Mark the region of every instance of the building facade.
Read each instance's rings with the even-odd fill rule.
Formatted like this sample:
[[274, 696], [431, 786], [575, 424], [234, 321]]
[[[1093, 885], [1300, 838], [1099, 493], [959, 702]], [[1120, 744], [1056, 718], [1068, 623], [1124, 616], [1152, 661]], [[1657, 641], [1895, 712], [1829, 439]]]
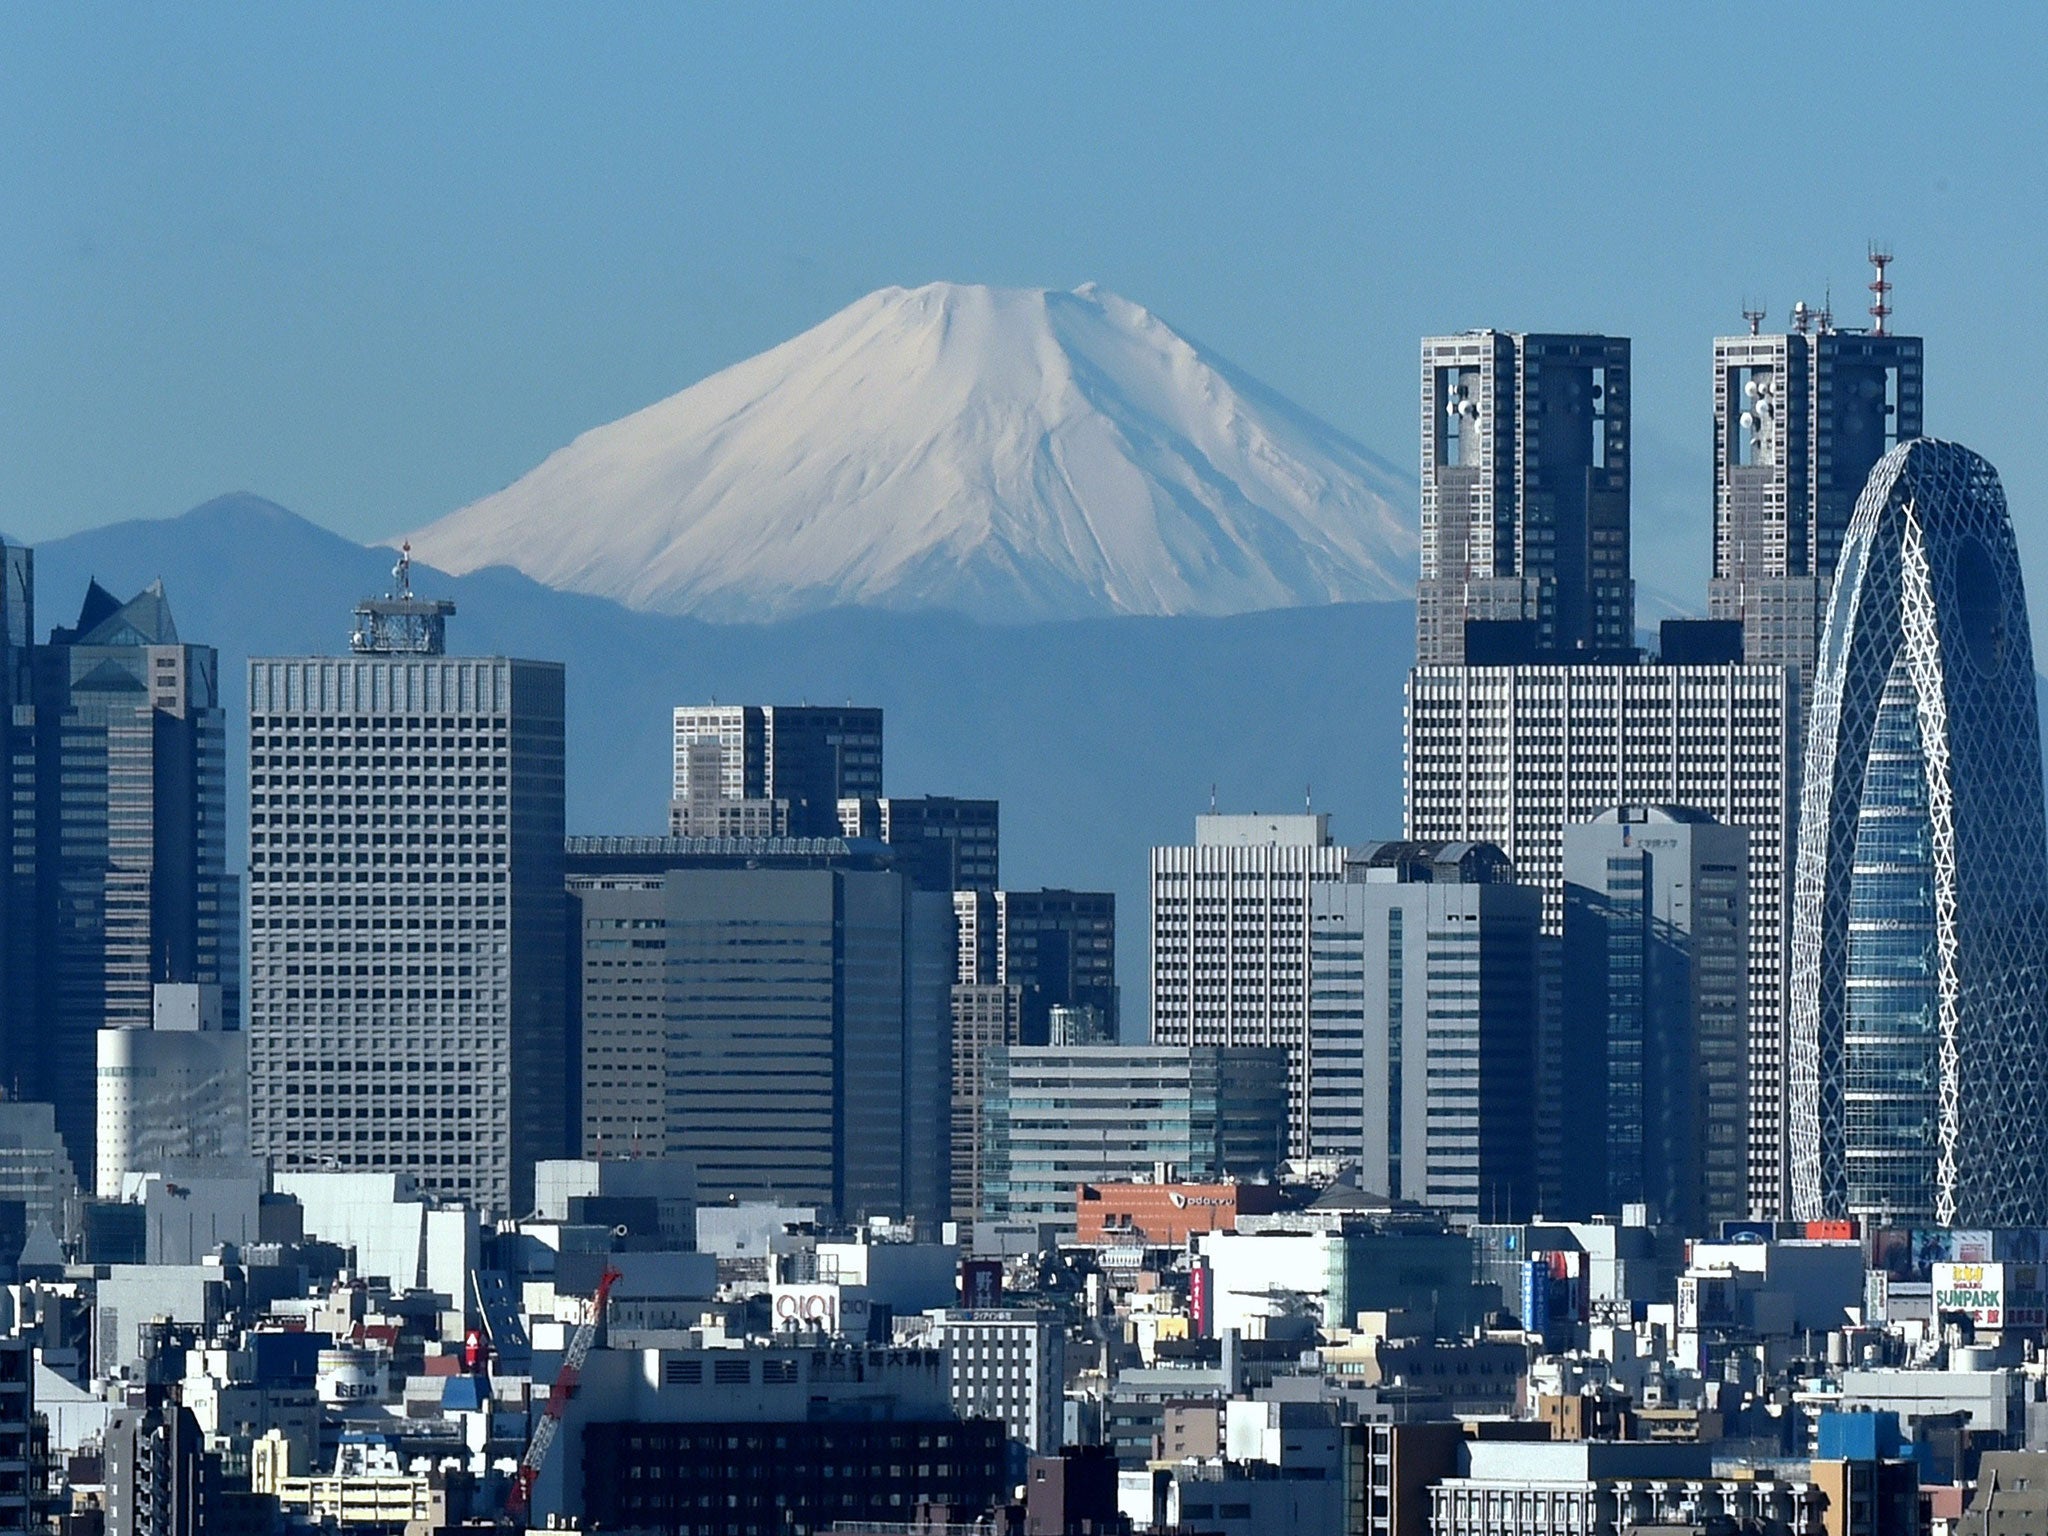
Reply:
[[1576, 1138], [1567, 1189], [1570, 1214], [1620, 1216], [1626, 1205], [1645, 1204], [1662, 1220], [1689, 1234], [1748, 1213], [1747, 833], [1688, 807], [1619, 807], [1565, 830], [1563, 972], [1565, 1074], [1588, 1132]]
[[897, 851], [899, 865], [923, 890], [993, 892], [1000, 883], [1000, 810], [998, 801], [937, 797], [868, 797], [839, 800], [837, 811], [839, 833], [847, 837], [881, 841]]
[[1153, 1043], [1166, 1047], [1251, 1047], [1280, 1049], [1289, 1065], [1291, 1157], [1306, 1150], [1310, 904], [1314, 885], [1342, 877], [1345, 851], [1331, 842], [1328, 815], [1208, 815], [1197, 817], [1195, 844], [1154, 848], [1150, 876], [1150, 973]]
[[[1408, 684], [1405, 835], [1421, 841], [1492, 841], [1508, 855], [1520, 880], [1542, 891], [1545, 932], [1560, 937], [1564, 923], [1564, 830], [1618, 805], [1677, 805], [1695, 808], [1749, 834], [1745, 900], [1748, 913], [1748, 1197], [1751, 1210], [1767, 1214], [1782, 1209], [1785, 1021], [1786, 900], [1799, 776], [1795, 676], [1777, 665], [1644, 663], [1567, 666], [1420, 667]], [[1561, 1169], [1563, 1127], [1558, 1117], [1562, 1042], [1551, 1028], [1538, 1064], [1546, 1083], [1537, 1134], [1548, 1180]]]
[[152, 1027], [101, 1030], [97, 1041], [95, 1194], [102, 1200], [119, 1200], [128, 1175], [163, 1171], [171, 1160], [239, 1158], [247, 1156], [247, 1035], [225, 1029], [221, 989], [216, 985], [162, 984], [155, 989]]
[[1341, 879], [1314, 884], [1310, 903], [1311, 947], [1305, 1143], [1310, 1156], [1355, 1164], [1360, 1188], [1420, 1203], [1467, 1223], [1532, 1210], [1536, 1200], [1532, 1096], [1543, 991], [1540, 895], [1512, 881], [1512, 870], [1498, 849], [1484, 844], [1377, 844], [1351, 851]]
[[990, 1419], [1004, 1423], [1012, 1442], [1034, 1452], [1056, 1452], [1061, 1446], [1065, 1383], [1065, 1319], [1059, 1313], [1022, 1308], [946, 1309], [930, 1311], [929, 1343], [948, 1351], [951, 1358], [951, 1397], [954, 1411], [961, 1420]]
[[585, 1155], [630, 1155], [629, 1147], [693, 1163], [704, 1200], [779, 1200], [828, 1208], [849, 1219], [884, 1214], [935, 1223], [950, 1213], [952, 931], [947, 897], [916, 890], [879, 845], [831, 839], [576, 838], [568, 842], [567, 865], [577, 927]]
[[1843, 331], [1802, 304], [1789, 333], [1722, 337], [1714, 343], [1715, 485], [1714, 568], [1708, 591], [1711, 616], [1742, 622], [1745, 660], [1794, 666], [1803, 686], [1810, 686], [1828, 593], [1854, 508], [1871, 470], [1887, 450], [1922, 433], [1922, 340], [1882, 330]]
[[1052, 1223], [1075, 1230], [1077, 1186], [1100, 1181], [1120, 1182], [1152, 1174], [1163, 1164], [1195, 1180], [1273, 1175], [1286, 1155], [1287, 1094], [1285, 1053], [1270, 1048], [1025, 1047], [992, 1053], [984, 1077], [983, 1216], [989, 1220]]
[[2037, 1110], [2048, 1090], [2048, 1034], [2041, 1011], [2048, 946], [2048, 859], [2032, 647], [2018, 555], [1996, 471], [1958, 445], [1923, 438], [1890, 451], [1872, 474], [1848, 531], [1829, 605], [1813, 700], [1801, 806], [1791, 971], [1791, 1141], [1794, 1214], [2012, 1227], [2048, 1221], [2048, 1144]]
[[564, 1153], [571, 1068], [566, 1031], [563, 870], [564, 670], [556, 663], [443, 654], [440, 624], [452, 607], [403, 597], [366, 603], [358, 612], [357, 652], [345, 657], [257, 658], [250, 661], [250, 1148], [282, 1168], [414, 1174], [424, 1188], [505, 1216], [525, 1212], [534, 1161]]
[[1633, 588], [1630, 576], [1629, 343], [1625, 338], [1476, 331], [1422, 341], [1422, 570], [1417, 595], [1419, 665], [1465, 662], [1467, 621], [1512, 624], [1530, 652], [1600, 651], [1633, 646]]
[[879, 798], [883, 793], [883, 711], [864, 707], [723, 705], [682, 706], [675, 709], [671, 831], [677, 835], [784, 835], [827, 838], [838, 834], [840, 799]]
[[239, 1023], [241, 979], [239, 885], [227, 875], [225, 729], [215, 650], [181, 642], [160, 582], [124, 604], [93, 582], [74, 627], [59, 627], [34, 651], [36, 996], [40, 1040], [21, 1091], [56, 1105], [59, 1128], [82, 1167], [92, 1164], [96, 1122], [94, 1053], [101, 1028], [150, 1028], [153, 986], [160, 982], [217, 985], [229, 1027]]

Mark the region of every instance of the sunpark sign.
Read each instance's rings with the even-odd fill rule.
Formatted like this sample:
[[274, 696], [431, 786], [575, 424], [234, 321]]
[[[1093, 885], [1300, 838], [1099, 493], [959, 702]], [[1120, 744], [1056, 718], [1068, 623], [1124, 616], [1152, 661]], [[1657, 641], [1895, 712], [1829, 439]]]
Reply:
[[1932, 1269], [1933, 1306], [1936, 1313], [1959, 1312], [1968, 1315], [1976, 1325], [1988, 1328], [2001, 1328], [2009, 1322], [2006, 1304], [2006, 1266], [2001, 1263], [1936, 1263]]

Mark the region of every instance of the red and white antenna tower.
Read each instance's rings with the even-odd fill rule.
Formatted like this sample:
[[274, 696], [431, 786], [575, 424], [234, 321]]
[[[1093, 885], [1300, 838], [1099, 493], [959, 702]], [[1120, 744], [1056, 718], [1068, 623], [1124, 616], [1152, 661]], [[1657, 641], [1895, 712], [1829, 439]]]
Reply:
[[1887, 299], [1893, 285], [1887, 278], [1887, 269], [1894, 256], [1888, 247], [1872, 241], [1868, 253], [1875, 275], [1868, 286], [1873, 297], [1869, 312], [1873, 319], [1872, 334], [1881, 336], [1886, 334], [1886, 321], [1893, 311]]

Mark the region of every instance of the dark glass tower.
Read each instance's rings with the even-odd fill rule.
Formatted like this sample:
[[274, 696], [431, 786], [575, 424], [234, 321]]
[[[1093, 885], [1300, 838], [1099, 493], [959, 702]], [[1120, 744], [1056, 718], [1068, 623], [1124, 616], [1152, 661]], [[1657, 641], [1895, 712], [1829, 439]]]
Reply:
[[160, 582], [124, 603], [93, 582], [74, 626], [56, 628], [34, 653], [38, 1048], [23, 1066], [21, 1094], [55, 1104], [59, 1129], [80, 1166], [92, 1166], [95, 1116], [95, 1033], [102, 1028], [147, 1028], [157, 982], [216, 983], [222, 987], [224, 1016], [233, 1025], [240, 1003], [238, 887], [226, 871], [224, 722], [215, 649], [181, 642]]

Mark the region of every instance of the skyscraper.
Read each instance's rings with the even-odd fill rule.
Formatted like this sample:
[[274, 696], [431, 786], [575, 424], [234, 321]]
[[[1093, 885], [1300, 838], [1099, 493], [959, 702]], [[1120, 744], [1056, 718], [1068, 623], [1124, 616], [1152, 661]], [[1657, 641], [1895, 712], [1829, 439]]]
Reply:
[[[1767, 1214], [1781, 1209], [1786, 873], [1790, 865], [1798, 775], [1796, 682], [1784, 666], [1725, 663], [1419, 668], [1410, 676], [1407, 708], [1406, 835], [1422, 841], [1493, 841], [1510, 856], [1519, 879], [1542, 890], [1546, 933], [1563, 935], [1565, 828], [1621, 804], [1690, 806], [1747, 832], [1750, 1205]], [[1551, 1033], [1539, 1068], [1549, 1086], [1538, 1134], [1547, 1179], [1562, 1169], [1561, 1038]]]
[[1998, 478], [1986, 460], [1957, 445], [1924, 438], [1892, 449], [1877, 465], [1851, 519], [1830, 597], [1815, 682], [1801, 800], [1791, 971], [1790, 1141], [1793, 1214], [2023, 1227], [2048, 1222], [2048, 1142], [2040, 1112], [2048, 1096], [2048, 1022], [2041, 1013], [2048, 940], [2048, 855], [2032, 648], [2018, 555]]
[[1306, 1156], [1309, 1013], [1310, 902], [1314, 884], [1342, 877], [1346, 851], [1332, 843], [1327, 814], [1212, 815], [1197, 816], [1194, 845], [1154, 847], [1151, 860], [1150, 965], [1153, 1044], [1176, 1047], [1272, 1047], [1285, 1053], [1290, 1091], [1290, 1156]]
[[931, 796], [919, 797], [865, 797], [841, 799], [837, 805], [838, 830], [846, 837], [881, 841], [896, 851], [898, 865], [924, 890], [949, 893], [958, 891], [993, 892], [1000, 883], [1000, 806], [996, 800]]
[[1532, 1095], [1542, 991], [1539, 894], [1514, 882], [1508, 860], [1492, 845], [1379, 843], [1348, 851], [1341, 879], [1314, 883], [1311, 897], [1310, 1030], [1305, 1141], [1309, 1155], [1355, 1163], [1359, 1187], [1428, 1206], [1458, 1221], [1526, 1218], [1536, 1199]]
[[691, 1161], [702, 1199], [779, 1199], [827, 1207], [847, 1218], [888, 1214], [937, 1222], [949, 1212], [952, 927], [947, 896], [917, 890], [880, 846], [837, 839], [578, 838], [569, 840], [565, 859], [580, 941], [584, 1148], [589, 1156], [649, 1151]]
[[37, 942], [35, 743], [33, 716], [32, 650], [34, 633], [33, 550], [0, 540], [0, 770], [8, 774], [5, 791], [0, 797], [0, 913], [0, 1088], [12, 1094], [28, 1086], [42, 1042], [35, 1024]]
[[1530, 655], [1615, 650], [1634, 645], [1633, 590], [1630, 574], [1629, 343], [1626, 338], [1477, 331], [1424, 339], [1422, 346], [1422, 570], [1417, 595], [1419, 665], [1466, 661], [1467, 621], [1513, 625], [1512, 643]]
[[1747, 834], [1691, 807], [1629, 805], [1564, 831], [1564, 1061], [1580, 1131], [1573, 1139], [1567, 1210], [1573, 1214], [1618, 1216], [1630, 1204], [1647, 1204], [1658, 1218], [1684, 1232], [1705, 1232], [1710, 1222], [1748, 1213]]
[[239, 889], [226, 872], [225, 728], [214, 649], [181, 642], [160, 582], [123, 604], [95, 582], [90, 585], [75, 627], [58, 627], [34, 654], [35, 786], [39, 1047], [26, 1093], [56, 1105], [59, 1128], [81, 1166], [92, 1165], [96, 1122], [96, 1037], [100, 1028], [150, 1028], [157, 983], [218, 985], [227, 1026], [240, 1023]]
[[564, 673], [559, 663], [445, 655], [443, 627], [454, 605], [413, 598], [400, 559], [401, 593], [359, 605], [353, 655], [250, 661], [250, 992], [251, 1150], [285, 1168], [412, 1173], [425, 1188], [506, 1216], [529, 1208], [533, 1162], [564, 1155], [570, 1074], [564, 990]]
[[883, 793], [883, 711], [869, 707], [708, 705], [678, 707], [674, 713], [674, 766], [671, 832], [677, 835], [782, 835], [829, 838], [840, 834], [838, 802], [844, 798], [879, 798]]
[[1803, 686], [1811, 683], [1824, 606], [1853, 510], [1873, 466], [1887, 449], [1922, 432], [1922, 340], [1884, 330], [1882, 314], [1873, 330], [1837, 330], [1830, 315], [1801, 305], [1787, 334], [1761, 334], [1753, 311], [1751, 334], [1716, 339], [1714, 362], [1715, 474], [1714, 568], [1708, 596], [1711, 616], [1743, 623], [1745, 660], [1794, 666]]

